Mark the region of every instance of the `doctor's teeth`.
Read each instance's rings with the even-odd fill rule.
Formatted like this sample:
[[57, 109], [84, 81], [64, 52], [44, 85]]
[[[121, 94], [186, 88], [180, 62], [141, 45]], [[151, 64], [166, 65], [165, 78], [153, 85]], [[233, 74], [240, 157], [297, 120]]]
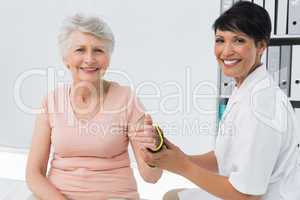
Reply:
[[238, 62], [238, 60], [224, 60], [224, 62], [227, 66], [228, 65], [234, 64]]

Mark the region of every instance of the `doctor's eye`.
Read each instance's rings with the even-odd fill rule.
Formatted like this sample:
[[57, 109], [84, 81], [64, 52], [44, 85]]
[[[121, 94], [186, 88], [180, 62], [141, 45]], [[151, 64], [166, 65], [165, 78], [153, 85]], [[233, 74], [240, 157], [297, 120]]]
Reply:
[[243, 38], [237, 38], [233, 41], [236, 43], [238, 43], [242, 44], [246, 42], [247, 41]]
[[220, 38], [216, 38], [215, 41], [215, 43], [224, 43], [224, 40]]

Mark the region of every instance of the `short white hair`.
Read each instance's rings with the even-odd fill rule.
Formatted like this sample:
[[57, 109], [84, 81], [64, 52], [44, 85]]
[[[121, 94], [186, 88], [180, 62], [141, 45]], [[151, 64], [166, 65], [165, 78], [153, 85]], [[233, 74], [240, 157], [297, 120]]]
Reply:
[[65, 56], [68, 49], [70, 47], [69, 40], [70, 35], [75, 31], [79, 31], [81, 32], [90, 34], [100, 39], [105, 41], [105, 46], [110, 56], [113, 51], [115, 43], [114, 37], [113, 33], [108, 25], [103, 20], [98, 17], [94, 16], [85, 16], [81, 14], [76, 14], [76, 15], [69, 17], [67, 17], [64, 21], [59, 34], [58, 37], [58, 43], [60, 51], [63, 57]]

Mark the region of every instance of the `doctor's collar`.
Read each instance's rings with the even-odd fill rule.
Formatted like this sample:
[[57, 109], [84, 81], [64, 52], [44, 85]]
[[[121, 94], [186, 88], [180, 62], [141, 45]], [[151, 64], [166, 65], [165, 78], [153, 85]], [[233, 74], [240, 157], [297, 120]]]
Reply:
[[266, 66], [262, 63], [260, 64], [250, 73], [248, 75], [243, 82], [239, 87], [235, 87], [235, 89], [239, 90], [243, 90], [243, 88], [248, 87], [253, 82], [257, 82], [257, 81], [262, 79], [266, 77], [267, 71]]

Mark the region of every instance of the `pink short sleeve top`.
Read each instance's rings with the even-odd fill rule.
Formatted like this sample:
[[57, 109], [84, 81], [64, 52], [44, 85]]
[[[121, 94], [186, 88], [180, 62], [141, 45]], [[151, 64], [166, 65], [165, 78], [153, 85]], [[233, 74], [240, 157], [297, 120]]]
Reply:
[[58, 88], [51, 92], [43, 102], [43, 106], [48, 115], [48, 122], [51, 128], [51, 142], [54, 153], [48, 177], [52, 184], [65, 195], [70, 199], [79, 200], [96, 200], [112, 198], [119, 198], [138, 199], [139, 197], [136, 184], [130, 164], [128, 153], [128, 145], [129, 141], [128, 132], [128, 126], [136, 123], [138, 119], [144, 115], [144, 111], [143, 107], [129, 87], [119, 85], [118, 83], [112, 82], [110, 86], [102, 108], [92, 119], [86, 120], [78, 119], [75, 115], [72, 108], [69, 95], [70, 85], [66, 85]]

